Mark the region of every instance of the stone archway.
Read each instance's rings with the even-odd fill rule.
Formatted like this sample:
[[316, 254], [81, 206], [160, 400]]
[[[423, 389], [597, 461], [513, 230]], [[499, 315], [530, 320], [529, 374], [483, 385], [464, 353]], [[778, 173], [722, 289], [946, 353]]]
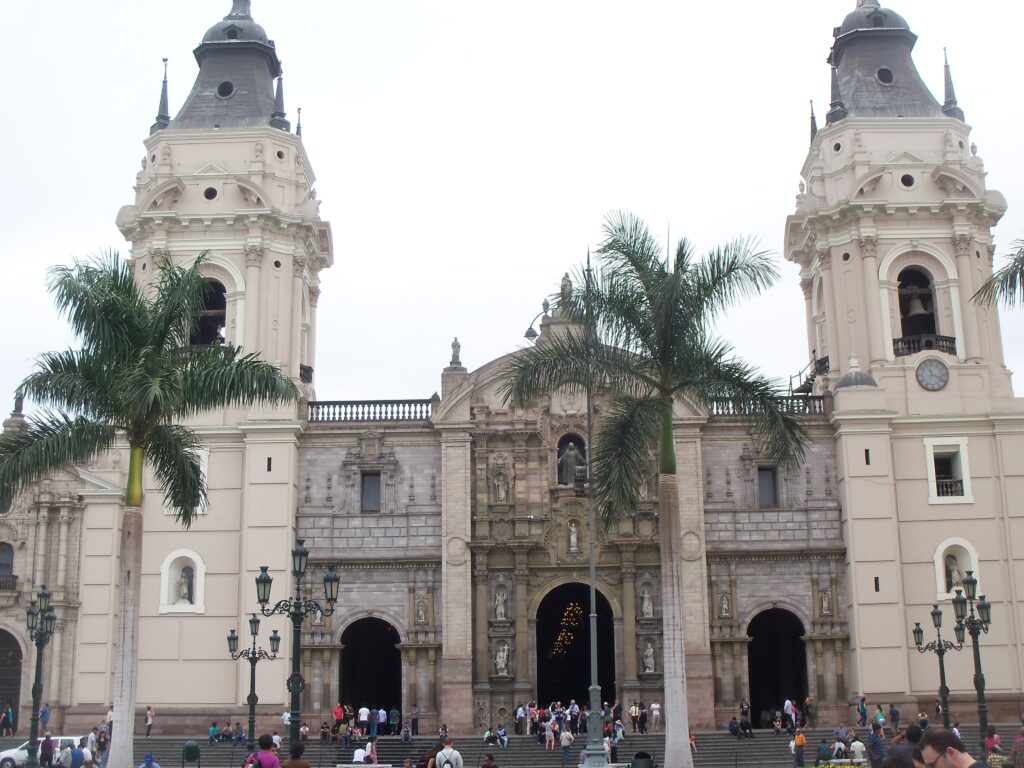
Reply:
[[0, 706], [4, 706], [10, 702], [17, 718], [18, 716], [20, 699], [23, 657], [21, 647], [17, 639], [7, 631], [0, 630]]
[[782, 608], [771, 608], [757, 614], [748, 625], [747, 634], [751, 639], [748, 648], [748, 664], [750, 687], [750, 705], [755, 722], [759, 721], [762, 712], [781, 709], [786, 698], [792, 699], [800, 709], [808, 694], [808, 678], [803, 624], [795, 614]]
[[[572, 699], [581, 704], [589, 700], [590, 662], [589, 589], [585, 583], [571, 582], [553, 588], [539, 603], [536, 614], [536, 644], [538, 704], [545, 707], [554, 699], [566, 705]], [[607, 598], [598, 589], [597, 595], [598, 667], [598, 682], [602, 690], [602, 700], [612, 701], [616, 694], [615, 663], [616, 655], [612, 608]]]
[[342, 644], [339, 687], [341, 702], [352, 705], [355, 710], [362, 706], [390, 709], [395, 706], [402, 713], [402, 667], [401, 652], [397, 646], [402, 642], [398, 630], [386, 620], [375, 617], [367, 617], [358, 620], [346, 627], [341, 636]]

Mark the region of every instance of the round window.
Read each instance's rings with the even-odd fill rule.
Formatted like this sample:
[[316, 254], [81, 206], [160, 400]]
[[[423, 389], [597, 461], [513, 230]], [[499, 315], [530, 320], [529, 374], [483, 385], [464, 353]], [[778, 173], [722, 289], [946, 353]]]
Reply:
[[216, 198], [219, 192], [213, 187], [207, 187], [204, 192], [204, 196], [206, 200], [212, 200]]
[[894, 74], [891, 69], [884, 67], [877, 70], [876, 76], [877, 80], [884, 85], [892, 85], [895, 79]]
[[280, 261], [276, 259], [273, 263], [273, 267], [276, 269], [280, 269], [282, 265]]
[[221, 98], [227, 99], [233, 95], [235, 91], [235, 88], [232, 82], [228, 81], [224, 81], [219, 84], [217, 88], [217, 95]]
[[842, 259], [844, 262], [848, 262], [851, 258], [850, 253], [847, 252], [842, 254]]
[[285, 158], [285, 152], [282, 150], [277, 150], [276, 155], [278, 159], [283, 161]]
[[835, 153], [838, 153], [842, 151], [842, 144], [838, 142], [837, 142], [833, 144], [832, 148]]
[[900, 178], [900, 184], [906, 188], [910, 188], [914, 186], [916, 180], [914, 176], [910, 174], [903, 174]]

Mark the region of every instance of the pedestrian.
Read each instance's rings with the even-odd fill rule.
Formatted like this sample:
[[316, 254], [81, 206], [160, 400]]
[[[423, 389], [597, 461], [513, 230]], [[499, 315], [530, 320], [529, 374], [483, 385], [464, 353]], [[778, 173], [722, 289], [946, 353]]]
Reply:
[[305, 745], [301, 743], [290, 744], [289, 753], [289, 759], [281, 763], [281, 768], [311, 768], [311, 764], [306, 760], [302, 758], [305, 750]]
[[921, 749], [925, 765], [937, 768], [986, 768], [985, 762], [981, 760], [975, 760], [966, 750], [962, 742], [949, 730], [941, 728], [926, 729], [921, 740]]
[[559, 743], [562, 749], [562, 768], [567, 768], [573, 742], [574, 742], [574, 737], [568, 729], [562, 729], [559, 738]]
[[411, 727], [411, 736], [418, 736], [419, 732], [418, 727], [419, 713], [418, 706], [414, 704], [411, 708], [409, 716], [409, 719]]
[[97, 765], [106, 765], [107, 757], [110, 747], [110, 743], [109, 736], [105, 728], [101, 728], [96, 741], [96, 746], [94, 752], [94, 763]]
[[857, 725], [864, 727], [867, 725], [867, 708], [866, 697], [861, 696], [857, 707], [858, 717]]
[[446, 736], [443, 741], [443, 748], [435, 755], [435, 768], [464, 768], [463, 758], [459, 752], [455, 749], [453, 740], [450, 736]]
[[545, 751], [554, 751], [555, 739], [554, 731], [556, 727], [552, 719], [547, 719], [544, 724], [544, 737]]
[[806, 745], [806, 738], [801, 728], [797, 728], [795, 732], [793, 740], [794, 748], [794, 763], [797, 768], [803, 768], [805, 765], [805, 758], [804, 753]]
[[51, 710], [49, 704], [45, 703], [39, 710], [39, 723], [42, 730], [45, 731], [48, 726], [49, 720], [51, 716]]
[[1022, 727], [1014, 743], [1009, 756], [1010, 764], [1015, 768], [1024, 768], [1024, 727]]
[[146, 728], [145, 735], [147, 738], [150, 736], [155, 717], [155, 708], [152, 706], [147, 706], [145, 713], [145, 724]]
[[281, 721], [283, 728], [286, 732], [289, 729], [291, 721], [291, 712], [285, 709], [281, 716]]
[[817, 706], [816, 702], [812, 696], [808, 696], [805, 700], [804, 706], [805, 728], [812, 729], [815, 727]]
[[884, 739], [885, 733], [884, 725], [886, 721], [886, 717], [881, 704], [876, 704], [876, 711], [874, 715], [874, 724], [878, 724], [882, 736]]
[[640, 714], [638, 720], [638, 729], [640, 734], [647, 734], [648, 732], [647, 724], [648, 720], [648, 710], [645, 704], [641, 701], [639, 704]]
[[147, 752], [144, 757], [143, 763], [140, 764], [138, 768], [160, 768], [159, 764], [154, 761], [154, 757], [152, 752]]
[[111, 740], [113, 737], [113, 731], [115, 716], [113, 704], [111, 704], [108, 711], [106, 718], [106, 723], [108, 736]]
[[332, 712], [334, 720], [334, 725], [340, 729], [344, 718], [344, 709], [339, 701], [337, 702]]
[[499, 723], [498, 727], [495, 732], [497, 743], [500, 749], [507, 749], [508, 743], [508, 733], [503, 723]]
[[987, 729], [984, 741], [985, 745], [986, 753], [990, 755], [1004, 755], [1005, 753], [1002, 747], [1001, 740], [1001, 736], [998, 734], [994, 725], [989, 725]]
[[865, 744], [867, 755], [871, 768], [880, 768], [885, 756], [882, 738], [882, 725], [876, 720], [871, 727], [871, 731]]
[[364, 736], [368, 733], [370, 716], [370, 711], [365, 703], [358, 709], [357, 728], [359, 733]]
[[899, 710], [892, 704], [890, 704], [888, 713], [890, 724], [894, 734], [899, 733], [900, 717]]
[[377, 735], [384, 735], [387, 733], [388, 725], [388, 714], [382, 705], [377, 712]]
[[657, 699], [652, 702], [650, 707], [652, 722], [652, 730], [656, 732], [660, 730], [661, 726], [661, 705]]
[[54, 744], [50, 733], [48, 730], [40, 744], [39, 751], [39, 765], [48, 768], [52, 768], [53, 760]]
[[377, 741], [378, 737], [372, 735], [367, 741], [366, 754], [364, 758], [364, 762], [370, 764], [378, 764], [377, 755]]
[[12, 712], [10, 702], [0, 711], [0, 736], [13, 736]]
[[280, 750], [282, 745], [282, 739], [278, 732], [274, 731], [271, 736], [271, 740], [275, 749]]
[[280, 740], [275, 731], [274, 735], [262, 734], [258, 740], [258, 751], [250, 755], [246, 762], [247, 766], [252, 766], [255, 768], [280, 768], [280, 762], [275, 750], [280, 748]]
[[401, 714], [396, 705], [391, 709], [388, 713], [388, 731], [389, 735], [398, 735], [400, 731]]
[[731, 735], [733, 735], [738, 741], [741, 737], [741, 732], [740, 725], [736, 717], [734, 715], [730, 721], [728, 725], [728, 730]]
[[637, 732], [639, 716], [639, 708], [638, 704], [635, 700], [629, 707], [629, 715], [631, 723], [631, 730], [633, 734]]

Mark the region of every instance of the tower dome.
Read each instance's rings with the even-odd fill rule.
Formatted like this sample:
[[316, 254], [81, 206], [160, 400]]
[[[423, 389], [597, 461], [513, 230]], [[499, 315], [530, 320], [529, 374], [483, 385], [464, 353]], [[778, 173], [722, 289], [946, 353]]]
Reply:
[[263, 27], [256, 23], [251, 16], [251, 0], [236, 0], [230, 13], [221, 21], [211, 27], [204, 36], [203, 43], [226, 42], [256, 42], [273, 46]]

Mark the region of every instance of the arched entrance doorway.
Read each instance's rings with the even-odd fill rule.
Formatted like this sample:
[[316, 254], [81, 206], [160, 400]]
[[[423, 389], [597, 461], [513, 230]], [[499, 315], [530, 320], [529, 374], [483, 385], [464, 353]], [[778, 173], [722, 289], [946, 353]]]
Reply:
[[[546, 707], [552, 700], [561, 700], [566, 706], [571, 698], [581, 704], [587, 701], [590, 676], [589, 586], [581, 583], [569, 583], [555, 588], [544, 597], [537, 611], [536, 632], [538, 704]], [[597, 595], [598, 681], [602, 691], [602, 700], [611, 701], [615, 696], [615, 654], [612, 612], [607, 599], [598, 590]]]
[[21, 677], [22, 673], [22, 655], [21, 648], [15, 637], [6, 631], [0, 630], [0, 698], [1, 706], [5, 706], [8, 701], [12, 703], [16, 718], [19, 710]]
[[401, 641], [398, 631], [385, 620], [370, 617], [358, 620], [347, 627], [342, 634], [342, 641], [340, 680], [340, 695], [343, 703], [349, 703], [356, 709], [364, 705], [389, 710], [396, 706], [402, 713], [401, 694], [401, 655], [397, 646]]
[[788, 610], [773, 608], [757, 614], [748, 626], [747, 634], [751, 638], [748, 650], [748, 663], [750, 687], [750, 702], [755, 725], [760, 723], [763, 712], [782, 708], [786, 698], [795, 700], [801, 708], [808, 692], [805, 646], [803, 639], [804, 628], [798, 617]]

